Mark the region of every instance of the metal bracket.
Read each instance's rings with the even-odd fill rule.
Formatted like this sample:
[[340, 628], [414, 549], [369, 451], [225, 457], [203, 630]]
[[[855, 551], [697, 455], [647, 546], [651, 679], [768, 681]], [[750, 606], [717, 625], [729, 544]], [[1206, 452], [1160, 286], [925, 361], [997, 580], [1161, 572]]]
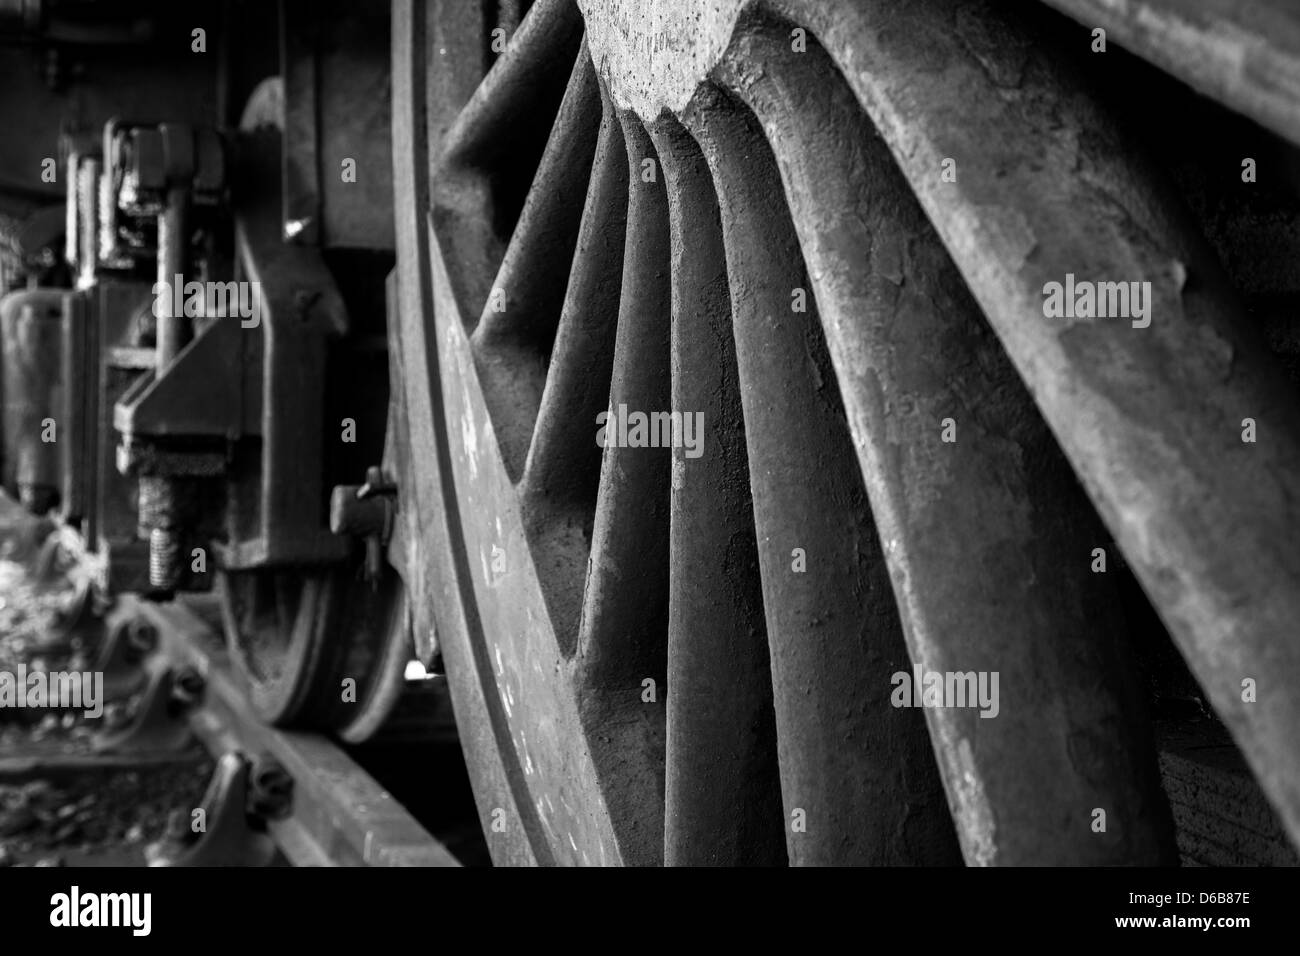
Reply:
[[276, 855], [276, 845], [265, 831], [264, 816], [259, 805], [258, 772], [243, 753], [232, 751], [224, 754], [219, 760], [202, 802], [204, 830], [194, 832], [191, 812], [179, 810], [169, 822], [169, 832], [163, 839], [144, 848], [146, 859], [150, 867], [200, 867], [223, 866], [258, 867], [271, 865]]
[[330, 531], [336, 535], [361, 537], [366, 545], [365, 571], [368, 581], [377, 582], [382, 571], [384, 549], [392, 538], [395, 521], [397, 485], [385, 477], [380, 467], [372, 466], [367, 469], [365, 482], [362, 486], [340, 485], [333, 489], [330, 510]]
[[147, 682], [146, 662], [158, 647], [158, 634], [153, 625], [138, 616], [115, 615], [108, 625], [106, 637], [95, 662], [94, 669], [104, 674], [104, 702], [122, 700], [139, 691]]
[[150, 754], [181, 751], [191, 744], [193, 736], [184, 713], [202, 693], [203, 679], [193, 668], [182, 668], [178, 672], [159, 658], [148, 670], [148, 682], [138, 703], [135, 714], [126, 725], [120, 728], [105, 728], [92, 739], [92, 750], [97, 753]]
[[252, 378], [251, 371], [260, 367], [260, 332], [247, 335], [237, 319], [223, 318], [211, 321], [162, 374], [141, 377], [114, 406], [114, 426], [128, 443], [137, 436], [152, 439], [168, 437], [209, 438], [231, 441], [245, 435], [257, 435], [261, 433], [260, 400], [256, 387], [245, 387], [245, 376]]
[[[252, 459], [233, 468], [229, 500], [233, 503], [227, 517], [228, 543], [216, 546], [223, 568], [245, 570], [274, 565], [331, 563], [347, 557], [346, 543], [331, 535], [321, 520], [328, 492], [321, 479], [325, 457], [320, 410], [326, 406], [326, 369], [328, 341], [347, 332], [348, 314], [341, 294], [318, 250], [285, 245], [280, 236], [279, 209], [265, 198], [250, 194], [247, 207], [235, 208], [237, 259], [245, 277], [261, 289], [261, 362], [249, 368], [257, 387], [260, 441]], [[272, 158], [259, 152], [260, 141], [250, 137], [246, 153], [251, 173]]]

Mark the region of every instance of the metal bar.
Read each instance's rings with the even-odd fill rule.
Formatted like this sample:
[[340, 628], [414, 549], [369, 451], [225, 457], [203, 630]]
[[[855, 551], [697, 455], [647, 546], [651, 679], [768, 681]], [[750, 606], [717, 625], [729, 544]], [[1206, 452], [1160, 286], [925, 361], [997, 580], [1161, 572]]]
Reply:
[[71, 753], [46, 747], [34, 748], [0, 758], [0, 783], [10, 784], [34, 780], [79, 780], [90, 774], [101, 773], [105, 774], [186, 765], [198, 766], [208, 757], [201, 749], [194, 752], [167, 752], [155, 754], [97, 754]]
[[62, 334], [62, 381], [76, 385], [67, 389], [64, 396], [65, 438], [61, 453], [61, 510], [65, 521], [79, 525], [84, 517], [93, 519], [92, 511], [96, 432], [95, 403], [99, 386], [97, 328], [87, 319], [87, 300], [82, 294], [68, 293], [63, 296]]
[[[170, 291], [179, 281], [178, 276], [184, 276], [187, 255], [190, 191], [188, 185], [168, 188], [165, 207], [157, 219], [158, 231], [157, 282]], [[157, 358], [156, 375], [160, 377], [192, 337], [192, 324], [184, 314], [174, 315], [174, 303], [181, 293], [174, 289], [174, 295], [160, 295], [157, 301], [163, 306], [157, 318], [156, 337]]]

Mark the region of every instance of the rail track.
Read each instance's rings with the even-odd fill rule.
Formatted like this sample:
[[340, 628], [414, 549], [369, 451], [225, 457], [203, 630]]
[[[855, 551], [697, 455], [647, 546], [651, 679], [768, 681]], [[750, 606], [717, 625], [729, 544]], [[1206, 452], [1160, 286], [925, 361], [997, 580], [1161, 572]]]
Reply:
[[[209, 754], [216, 768], [199, 805], [173, 808], [172, 827], [162, 840], [145, 848], [150, 866], [460, 866], [458, 859], [336, 742], [315, 733], [280, 731], [257, 719], [246, 687], [231, 664], [212, 602], [158, 604], [124, 596], [104, 619], [96, 666], [105, 677], [110, 707], [130, 706], [118, 723], [100, 729], [87, 748], [34, 744], [22, 752], [0, 755], [0, 783], [53, 780], [173, 767], [199, 769], [195, 746]], [[83, 637], [94, 626], [84, 619], [76, 624]], [[420, 738], [427, 742], [431, 736], [426, 722]], [[453, 726], [447, 743], [456, 746]]]

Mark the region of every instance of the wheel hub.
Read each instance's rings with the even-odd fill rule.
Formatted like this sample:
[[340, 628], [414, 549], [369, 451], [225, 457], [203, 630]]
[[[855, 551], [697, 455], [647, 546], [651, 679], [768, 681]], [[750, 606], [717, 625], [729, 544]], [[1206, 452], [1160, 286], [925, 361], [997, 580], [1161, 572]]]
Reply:
[[751, 0], [709, 0], [705, 3], [684, 3], [666, 0], [578, 0], [587, 24], [587, 40], [593, 60], [617, 107], [634, 110], [644, 121], [651, 121], [663, 112], [680, 113], [726, 48], [742, 10]]

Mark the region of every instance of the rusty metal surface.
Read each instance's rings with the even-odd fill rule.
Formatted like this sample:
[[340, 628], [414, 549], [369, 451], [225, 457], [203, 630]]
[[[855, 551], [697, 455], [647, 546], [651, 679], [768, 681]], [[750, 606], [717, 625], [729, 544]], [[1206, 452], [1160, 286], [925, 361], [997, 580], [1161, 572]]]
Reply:
[[[458, 0], [427, 0], [417, 5], [414, 15], [420, 20], [418, 28], [426, 39], [431, 62], [420, 61], [425, 71], [420, 83], [425, 98], [419, 111], [425, 123], [414, 132], [422, 133], [428, 155], [441, 156], [443, 139], [475, 92], [491, 64], [487, 55], [491, 13], [480, 4], [466, 4]], [[394, 35], [395, 42], [406, 40], [414, 28], [407, 24], [395, 24]], [[433, 184], [433, 163], [423, 166], [427, 177], [426, 190]], [[396, 49], [392, 60], [395, 66], [400, 62]], [[410, 135], [401, 133], [395, 130], [395, 136]]]
[[[1300, 722], [1300, 653], [1289, 635], [1300, 608], [1296, 395], [1247, 319], [1215, 254], [1250, 294], [1290, 293], [1285, 224], [1258, 269], [1232, 240], [1239, 218], [1203, 243], [1216, 213], [1186, 215], [1163, 163], [1141, 153], [1061, 45], [1076, 28], [1036, 3], [1023, 16], [991, 2], [851, 0], [547, 0], [493, 4], [398, 0], [392, 5], [393, 127], [381, 124], [375, 37], [341, 23], [285, 32], [286, 104], [256, 106], [290, 138], [286, 184], [268, 206], [255, 173], [238, 190], [240, 274], [269, 290], [261, 330], [203, 327], [187, 352], [185, 324], [158, 326], [157, 361], [143, 361], [136, 306], [124, 292], [99, 314], [101, 339], [61, 331], [64, 381], [105, 355], [93, 401], [67, 417], [74, 437], [120, 402], [126, 432], [221, 439], [222, 452], [125, 444], [152, 468], [230, 470], [227, 618], [235, 667], [253, 678], [253, 711], [272, 721], [314, 720], [358, 739], [375, 731], [399, 699], [405, 657], [446, 664], [485, 832], [497, 863], [950, 863], [1170, 863], [1175, 852], [1114, 578], [1088, 570], [1093, 547], [1119, 543], [1112, 568], [1131, 566], [1295, 839], [1300, 838], [1300, 764], [1290, 743]], [[1277, 3], [1208, 1], [1193, 15], [1166, 0], [1047, 0], [1223, 101], [1296, 140], [1296, 17]], [[283, 226], [308, 245], [392, 244], [379, 232], [395, 209], [398, 276], [389, 284], [389, 428], [383, 462], [401, 494], [370, 523], [366, 576], [358, 545], [325, 532], [325, 490], [342, 481], [333, 450], [338, 344], [376, 312], [344, 305], [346, 261], [282, 245]], [[704, 415], [704, 455], [593, 444], [596, 414], [618, 406]], [[1151, 324], [1048, 317], [1042, 293], [1067, 276], [1152, 283]], [[999, 713], [891, 707], [892, 674], [914, 668], [1001, 676]], [[58, 487], [98, 534], [133, 537], [158, 502], [125, 503], [115, 483], [78, 485], [67, 476], [104, 453], [78, 438], [58, 457]], [[156, 200], [161, 155], [146, 136], [127, 183], [143, 210]], [[181, 270], [180, 214], [163, 220], [159, 274]], [[338, 158], [360, 136], [359, 184], [337, 184]], [[110, 223], [113, 242], [149, 258], [152, 236]], [[339, 707], [339, 680], [359, 676], [362, 707]], [[1270, 338], [1290, 311], [1259, 298]], [[370, 584], [390, 524], [390, 573]], [[286, 24], [316, 17], [306, 5], [286, 4]], [[492, 51], [486, 31], [499, 24], [510, 43]], [[1258, 423], [1259, 441], [1240, 441], [1244, 418]], [[189, 380], [215, 376], [224, 383], [199, 394]], [[391, 134], [393, 201], [383, 194]]]
[[[491, 830], [492, 816], [483, 821], [493, 857], [515, 858], [521, 841], [538, 862], [609, 863], [618, 861], [618, 844], [581, 736], [575, 698], [565, 674], [571, 667], [549, 618], [533, 564], [519, 557], [527, 554], [527, 538], [514, 488], [493, 439], [490, 415], [474, 374], [474, 357], [437, 251], [433, 256], [434, 315], [437, 320], [441, 381], [456, 385], [442, 390], [452, 466], [442, 480], [452, 480], [465, 559], [458, 569], [473, 586], [472, 598], [481, 630], [469, 643], [473, 659], [446, 662], [460, 668], [457, 680], [481, 682], [495, 748], [510, 780], [519, 817], [506, 819], [503, 830]], [[512, 596], [508, 602], [497, 599], [497, 594]], [[497, 551], [508, 557], [503, 565]]]

